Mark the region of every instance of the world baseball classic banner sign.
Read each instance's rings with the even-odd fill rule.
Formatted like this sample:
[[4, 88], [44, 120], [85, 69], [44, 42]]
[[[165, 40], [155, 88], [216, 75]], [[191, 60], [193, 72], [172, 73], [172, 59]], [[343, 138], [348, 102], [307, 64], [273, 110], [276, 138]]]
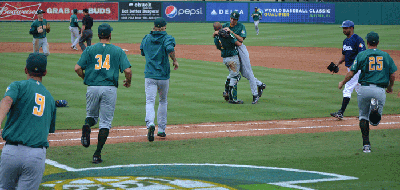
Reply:
[[194, 22], [205, 21], [205, 3], [199, 2], [164, 2], [163, 5], [163, 16], [166, 20], [168, 22], [172, 21], [173, 23], [174, 21], [181, 22]]
[[[262, 20], [259, 22], [279, 22], [302, 23], [335, 23], [335, 4], [331, 3], [250, 3], [250, 10], [253, 10], [248, 14], [251, 14], [256, 6], [262, 14]], [[252, 19], [249, 20], [252, 21]]]
[[161, 2], [147, 2], [141, 1], [143, 2], [119, 2], [119, 7], [120, 21], [148, 21], [156, 19], [161, 17]]
[[83, 16], [82, 12], [84, 8], [88, 8], [90, 16], [96, 21], [105, 21], [109, 20], [118, 21], [118, 2], [39, 2], [0, 2], [0, 21], [27, 21], [36, 20], [36, 11], [40, 9], [46, 11], [44, 18], [49, 21], [69, 21], [73, 9], [78, 9], [78, 19], [82, 20]]

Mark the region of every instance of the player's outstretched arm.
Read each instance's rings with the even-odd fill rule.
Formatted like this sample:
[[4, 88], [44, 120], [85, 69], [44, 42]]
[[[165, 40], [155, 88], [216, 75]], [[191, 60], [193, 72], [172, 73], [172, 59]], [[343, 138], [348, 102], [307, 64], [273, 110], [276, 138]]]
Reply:
[[1, 125], [6, 116], [6, 115], [9, 111], [13, 102], [13, 100], [10, 96], [6, 96], [1, 100], [0, 105], [0, 127], [1, 129]]

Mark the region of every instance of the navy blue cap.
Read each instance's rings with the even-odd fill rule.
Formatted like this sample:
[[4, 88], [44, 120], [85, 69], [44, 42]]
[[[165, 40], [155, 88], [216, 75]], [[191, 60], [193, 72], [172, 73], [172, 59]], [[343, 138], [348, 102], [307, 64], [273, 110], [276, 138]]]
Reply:
[[43, 73], [46, 71], [47, 63], [47, 56], [42, 53], [30, 53], [26, 61], [26, 68], [30, 71], [34, 73]]
[[114, 30], [113, 29], [109, 24], [105, 23], [101, 24], [98, 28], [98, 34], [102, 36], [108, 36], [112, 33], [110, 32]]
[[376, 33], [372, 31], [369, 33], [368, 33], [366, 37], [367, 41], [367, 42], [371, 43], [375, 43], [379, 42], [379, 35]]
[[343, 21], [342, 25], [339, 27], [343, 27], [341, 28], [346, 27], [354, 27], [354, 22], [349, 20], [345, 20], [347, 21]]

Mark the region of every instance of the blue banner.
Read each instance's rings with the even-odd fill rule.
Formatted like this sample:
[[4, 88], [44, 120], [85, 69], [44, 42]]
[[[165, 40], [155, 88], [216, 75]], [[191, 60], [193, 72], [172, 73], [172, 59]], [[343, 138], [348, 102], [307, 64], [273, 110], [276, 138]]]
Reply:
[[[335, 23], [335, 4], [331, 3], [250, 3], [250, 10], [249, 17], [255, 10], [256, 6], [262, 14], [262, 20], [259, 22], [279, 22], [302, 23]], [[254, 21], [251, 17], [249, 21]]]
[[163, 9], [162, 14], [164, 18], [165, 18], [167, 22], [171, 21], [176, 22], [192, 22], [205, 21], [205, 3], [199, 2], [164, 2], [163, 5]]
[[229, 22], [230, 20], [230, 16], [231, 12], [236, 11], [238, 11], [240, 15], [239, 20], [239, 22], [248, 22], [248, 18], [249, 14], [248, 9], [248, 3], [215, 3], [207, 2], [206, 6], [207, 8], [206, 21], [210, 21]]

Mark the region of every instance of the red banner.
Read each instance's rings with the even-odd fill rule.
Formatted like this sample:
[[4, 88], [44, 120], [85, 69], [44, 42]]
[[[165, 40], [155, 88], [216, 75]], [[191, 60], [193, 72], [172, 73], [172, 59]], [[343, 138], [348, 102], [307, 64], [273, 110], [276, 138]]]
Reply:
[[96, 21], [106, 21], [110, 20], [114, 21], [118, 21], [118, 12], [119, 14], [118, 2], [39, 2], [0, 2], [0, 21], [24, 21], [33, 20], [37, 19], [36, 15], [36, 11], [40, 9], [45, 11], [44, 15], [44, 19], [51, 21], [69, 21], [73, 9], [78, 9], [78, 19], [82, 21], [83, 15], [83, 9], [87, 8], [91, 17]]

